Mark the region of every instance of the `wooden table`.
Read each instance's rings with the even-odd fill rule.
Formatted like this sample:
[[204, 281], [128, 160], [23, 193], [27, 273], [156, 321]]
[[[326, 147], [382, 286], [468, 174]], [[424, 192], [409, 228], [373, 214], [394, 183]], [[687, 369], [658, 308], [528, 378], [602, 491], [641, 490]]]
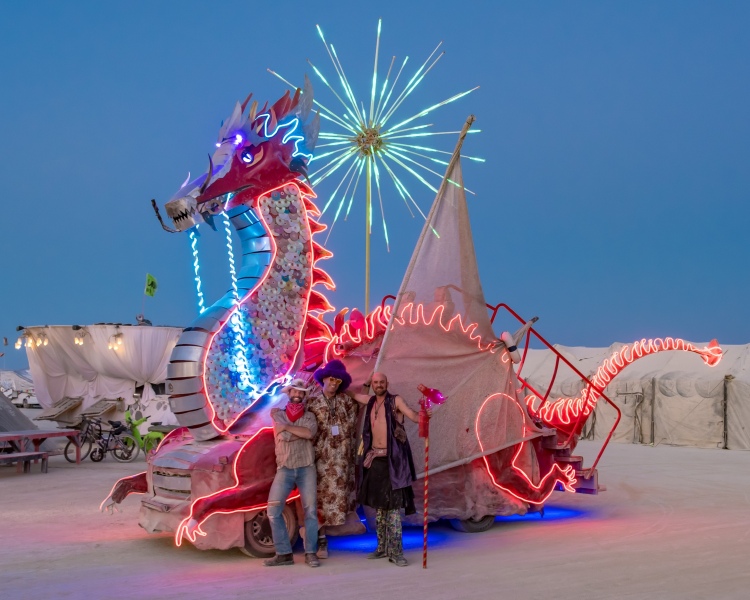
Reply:
[[56, 429], [52, 430], [29, 430], [0, 432], [0, 442], [8, 442], [19, 452], [23, 452], [23, 440], [30, 440], [34, 446], [34, 450], [38, 452], [41, 445], [46, 439], [57, 437], [67, 437], [76, 446], [76, 464], [80, 464], [80, 448], [79, 431], [72, 429]]

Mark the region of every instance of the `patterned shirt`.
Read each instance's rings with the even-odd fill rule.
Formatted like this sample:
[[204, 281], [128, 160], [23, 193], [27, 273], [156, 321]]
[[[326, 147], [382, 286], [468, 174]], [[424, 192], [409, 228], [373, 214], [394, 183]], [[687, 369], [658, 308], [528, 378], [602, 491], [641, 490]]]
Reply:
[[315, 463], [315, 454], [312, 439], [301, 438], [288, 431], [279, 431], [279, 425], [289, 425], [303, 427], [310, 430], [312, 437], [316, 435], [318, 427], [316, 417], [308, 410], [297, 420], [291, 423], [284, 409], [272, 411], [272, 418], [274, 422], [275, 448], [277, 467], [292, 469], [310, 466]]

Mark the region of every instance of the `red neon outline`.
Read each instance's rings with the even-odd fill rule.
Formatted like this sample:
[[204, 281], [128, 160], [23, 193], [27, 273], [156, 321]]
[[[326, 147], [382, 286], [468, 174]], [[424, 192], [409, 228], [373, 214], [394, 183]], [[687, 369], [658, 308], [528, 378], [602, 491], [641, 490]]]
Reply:
[[[213, 404], [206, 381], [206, 363], [216, 335], [223, 330], [231, 318], [241, 305], [265, 283], [273, 267], [273, 263], [277, 257], [277, 246], [272, 232], [261, 210], [258, 210], [258, 216], [262, 221], [272, 245], [272, 260], [269, 267], [253, 288], [234, 306], [220, 326], [211, 336], [202, 364], [202, 373], [203, 393], [210, 408], [211, 423], [220, 434], [226, 434], [237, 421], [250, 410], [270, 387], [287, 376], [296, 363], [299, 353], [305, 346], [305, 340], [302, 335], [302, 330], [299, 331], [299, 342], [296, 350], [285, 371], [281, 375], [277, 375], [258, 395], [254, 401], [241, 411], [224, 427], [218, 424], [219, 419]], [[257, 196], [258, 202], [260, 198], [288, 185], [292, 185], [297, 189], [301, 202], [301, 207], [304, 212], [300, 217], [308, 231], [309, 251], [312, 258], [309, 267], [310, 285], [306, 292], [303, 326], [304, 328], [304, 321], [310, 314], [308, 309], [311, 294], [314, 286], [312, 274], [318, 261], [326, 258], [314, 259], [313, 234], [310, 227], [305, 195], [309, 196], [307, 200], [315, 196], [314, 192], [306, 195], [298, 182], [293, 181], [282, 184], [263, 192]], [[319, 269], [332, 280], [324, 270]]]
[[[147, 475], [147, 471], [146, 471], [118, 479], [112, 487], [109, 493], [105, 498], [100, 504], [99, 509], [101, 511], [103, 507], [105, 502], [111, 497], [115, 490], [117, 486], [120, 482], [142, 476]], [[136, 491], [128, 493], [128, 495], [133, 494], [144, 494], [147, 492], [134, 492]]]
[[[563, 469], [556, 462], [548, 473], [542, 477], [538, 485], [533, 484], [529, 476], [519, 467], [515, 463], [524, 446], [528, 442], [524, 441], [517, 445], [517, 449], [511, 461], [510, 467], [525, 480], [530, 488], [538, 492], [546, 485], [550, 477], [557, 471], [566, 478], [555, 476], [555, 482], [548, 493], [540, 500], [532, 500], [509, 488], [498, 483], [491, 469], [486, 454], [482, 457], [492, 482], [496, 487], [522, 501], [531, 504], [543, 504], [555, 490], [557, 483], [561, 484], [566, 491], [575, 492], [574, 486], [577, 481], [573, 467], [570, 465]], [[479, 420], [483, 410], [489, 401], [504, 395], [521, 413], [524, 424], [523, 429], [523, 437], [527, 432], [526, 423], [524, 412], [517, 402], [507, 394], [501, 392], [490, 395], [486, 398], [478, 411], [475, 421], [475, 433], [481, 452], [485, 451], [479, 432]]]
[[[425, 307], [422, 303], [417, 304], [410, 302], [402, 307], [399, 315], [393, 318], [392, 330], [397, 326], [416, 325], [431, 326], [436, 320], [444, 332], [459, 331], [468, 337], [470, 341], [475, 341], [479, 350], [483, 352], [497, 353], [503, 346], [498, 346], [494, 340], [490, 342], [483, 342], [480, 335], [475, 333], [479, 323], [470, 323], [465, 326], [461, 314], [454, 315], [448, 323], [444, 323], [444, 315], [445, 305], [437, 305], [429, 317], [425, 317]], [[350, 322], [346, 322], [342, 327], [340, 333], [333, 336], [326, 350], [326, 357], [345, 355], [363, 344], [371, 342], [386, 331], [392, 314], [390, 305], [377, 307], [365, 317], [365, 326], [363, 330], [352, 330]], [[341, 344], [353, 344], [344, 352], [339, 352], [335, 347]], [[503, 362], [508, 363], [507, 351], [502, 353], [501, 357]]]
[[[224, 510], [211, 511], [199, 521], [192, 535], [188, 528], [188, 523], [193, 517], [193, 510], [195, 505], [198, 501], [206, 499], [240, 487], [240, 479], [237, 470], [237, 464], [241, 455], [251, 442], [252, 443], [258, 435], [264, 431], [273, 430], [273, 427], [261, 427], [247, 440], [243, 444], [237, 452], [232, 467], [235, 484], [202, 497], [196, 499], [191, 502], [189, 515], [181, 521], [175, 533], [175, 544], [179, 547], [185, 534], [189, 541], [194, 543], [199, 535], [205, 536], [200, 527], [206, 520], [215, 514], [233, 514], [239, 512], [250, 512], [267, 507], [267, 503], [245, 508], [228, 511]], [[298, 493], [287, 498], [287, 503], [300, 497]]]
[[549, 425], [561, 429], [570, 429], [565, 427], [581, 417], [590, 415], [605, 388], [623, 369], [640, 358], [665, 351], [681, 351], [697, 353], [708, 367], [716, 367], [724, 354], [716, 340], [712, 340], [709, 345], [701, 349], [691, 343], [679, 338], [668, 338], [643, 339], [624, 346], [602, 362], [593, 377], [590, 378], [591, 384], [586, 386], [576, 398], [559, 398], [542, 404], [535, 410], [533, 406], [534, 401], [540, 399], [533, 393], [526, 396], [525, 401], [530, 410]]

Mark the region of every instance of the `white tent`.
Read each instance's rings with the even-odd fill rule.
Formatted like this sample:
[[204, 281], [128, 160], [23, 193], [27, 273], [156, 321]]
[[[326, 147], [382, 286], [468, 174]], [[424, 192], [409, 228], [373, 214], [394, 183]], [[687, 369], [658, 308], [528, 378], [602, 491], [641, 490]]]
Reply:
[[[70, 326], [26, 327], [25, 334], [32, 342], [26, 346], [30, 369], [39, 403], [47, 410], [67, 398], [82, 399], [71, 412], [85, 411], [101, 401], [123, 399], [117, 408], [120, 413], [106, 418], [121, 417], [121, 410], [135, 403], [135, 408], [150, 416], [152, 421], [161, 420], [164, 424], [176, 422], [169, 408], [166, 396], [158, 396], [152, 386], [164, 383], [171, 352], [181, 332], [182, 328], [100, 324], [74, 329]], [[143, 390], [139, 399], [134, 393], [142, 386]]]
[[[627, 443], [662, 444], [711, 448], [750, 449], [750, 345], [722, 346], [725, 355], [717, 366], [708, 368], [695, 353], [676, 351], [665, 352], [641, 358], [624, 369], [604, 391], [622, 412], [622, 419], [615, 432], [613, 440]], [[554, 346], [584, 375], [591, 376], [603, 360], [624, 346], [617, 342], [608, 348], [593, 348]], [[544, 393], [553, 373], [555, 360], [551, 352], [546, 350], [529, 350], [521, 375], [533, 386]], [[604, 439], [612, 426], [617, 413], [601, 399], [583, 433], [594, 439]], [[549, 398], [576, 396], [582, 389], [581, 381], [572, 371], [565, 369], [559, 372]], [[707, 344], [695, 344], [702, 348]]]

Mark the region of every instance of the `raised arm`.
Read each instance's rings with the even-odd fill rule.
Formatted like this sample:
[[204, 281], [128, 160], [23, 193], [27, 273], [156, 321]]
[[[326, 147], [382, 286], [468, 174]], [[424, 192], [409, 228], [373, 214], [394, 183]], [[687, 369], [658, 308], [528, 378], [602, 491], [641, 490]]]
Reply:
[[370, 401], [370, 396], [367, 392], [369, 391], [370, 386], [370, 382], [369, 380], [362, 384], [362, 391], [365, 393], [354, 393], [351, 389], [347, 389], [344, 393], [357, 402], [361, 404], [366, 404]]
[[395, 396], [395, 405], [398, 410], [413, 422], [418, 422], [419, 418], [419, 413], [411, 409], [400, 396]]

